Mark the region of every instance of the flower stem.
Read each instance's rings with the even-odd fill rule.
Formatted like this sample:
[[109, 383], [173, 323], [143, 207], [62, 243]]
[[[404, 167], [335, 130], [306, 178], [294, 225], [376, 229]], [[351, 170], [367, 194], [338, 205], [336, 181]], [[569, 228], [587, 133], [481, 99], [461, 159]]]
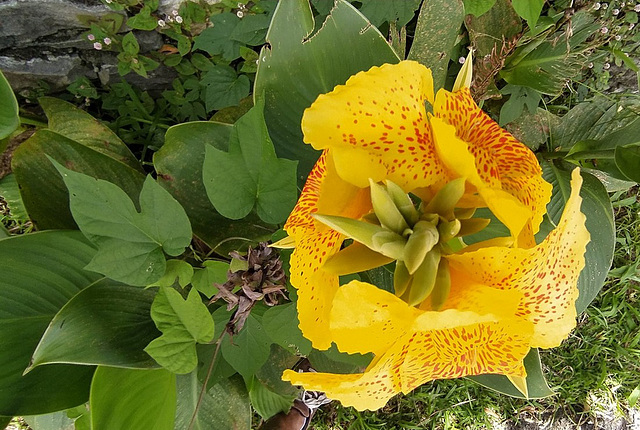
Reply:
[[207, 386], [212, 374], [215, 363], [221, 347], [222, 340], [227, 332], [226, 329], [224, 329], [216, 342], [216, 347], [214, 353], [201, 389], [198, 398], [197, 402], [195, 407], [187, 430], [191, 430], [194, 424], [201, 404], [206, 391]]

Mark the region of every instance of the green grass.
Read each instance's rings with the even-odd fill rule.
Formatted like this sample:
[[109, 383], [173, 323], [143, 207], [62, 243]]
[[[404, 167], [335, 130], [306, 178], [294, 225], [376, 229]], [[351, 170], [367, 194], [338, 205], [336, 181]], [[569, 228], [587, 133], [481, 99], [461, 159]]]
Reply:
[[640, 248], [640, 193], [637, 188], [631, 192], [613, 196], [617, 226], [617, 243], [612, 274], [598, 297], [578, 319], [578, 326], [560, 347], [540, 353], [549, 384], [558, 394], [549, 398], [537, 401], [527, 401], [500, 395], [467, 380], [448, 380], [429, 383], [407, 395], [394, 397], [381, 411], [360, 413], [351, 408], [344, 408], [336, 402], [319, 411], [314, 419], [312, 428], [318, 430], [410, 429], [453, 428], [476, 429], [495, 427], [499, 423], [517, 424], [524, 419], [542, 422], [563, 418], [572, 421], [575, 426], [601, 420], [604, 413], [611, 418], [627, 414], [629, 407], [629, 396], [640, 383], [640, 273], [636, 273], [638, 252]]

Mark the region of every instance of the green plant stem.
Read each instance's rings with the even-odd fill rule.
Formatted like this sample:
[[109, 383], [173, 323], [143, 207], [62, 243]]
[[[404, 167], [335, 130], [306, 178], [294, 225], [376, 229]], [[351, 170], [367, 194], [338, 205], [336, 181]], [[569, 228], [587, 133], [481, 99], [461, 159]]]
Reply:
[[170, 128], [170, 126], [162, 123], [159, 123], [152, 121], [140, 118], [134, 117], [130, 117], [133, 119], [139, 122], [141, 122], [147, 124], [154, 125], [161, 128], [166, 129]]
[[216, 347], [210, 364], [200, 392], [198, 398], [197, 402], [188, 427], [187, 430], [191, 430], [194, 424], [202, 401], [207, 389], [208, 382], [212, 374], [215, 363], [220, 350], [221, 344], [225, 334], [226, 334], [226, 329], [224, 329], [216, 342]]
[[45, 122], [20, 116], [19, 119], [21, 124], [32, 125], [38, 127], [46, 127], [49, 125]]

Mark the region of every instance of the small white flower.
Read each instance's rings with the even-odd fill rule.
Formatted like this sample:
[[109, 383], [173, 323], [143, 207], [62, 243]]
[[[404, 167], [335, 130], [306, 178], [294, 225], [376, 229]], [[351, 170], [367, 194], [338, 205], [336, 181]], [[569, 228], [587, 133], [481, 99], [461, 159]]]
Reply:
[[464, 64], [466, 60], [466, 58], [462, 56], [458, 59], [459, 64]]
[[240, 10], [236, 12], [237, 17], [239, 18], [243, 18], [244, 14], [244, 12]]
[[620, 7], [620, 8], [624, 8], [626, 4], [625, 2], [621, 2]]
[[94, 41], [95, 40], [95, 36], [93, 34], [89, 34], [88, 36], [87, 34], [87, 39], [91, 41]]
[[620, 10], [616, 8], [617, 9], [613, 9], [612, 12], [613, 15], [616, 16], [620, 13]]
[[605, 10], [608, 8], [608, 4], [606, 3], [602, 3], [602, 9], [606, 9]]
[[593, 9], [597, 11], [598, 10], [601, 8], [601, 4], [598, 2], [594, 4]]
[[601, 33], [603, 34], [607, 34], [609, 30], [608, 29], [607, 27], [602, 27], [600, 30]]
[[592, 69], [594, 66], [593, 62], [591, 62], [588, 64], [588, 68]]
[[112, 2], [112, 0], [105, 0], [107, 4], [111, 4]]
[[178, 15], [178, 16], [175, 17], [175, 21], [180, 24], [181, 23], [183, 22], [183, 18], [182, 17]]
[[605, 63], [603, 67], [605, 69], [603, 70], [607, 70], [612, 66], [609, 63]]
[[634, 7], [634, 11], [636, 12], [640, 12], [640, 4], [636, 4]]
[[167, 22], [173, 22], [174, 20], [172, 16], [167, 16], [166, 19]]
[[635, 28], [635, 23], [630, 23], [629, 26], [629, 30], [633, 30], [634, 26]]
[[176, 10], [172, 10], [172, 15], [174, 16], [178, 16], [179, 12]]
[[622, 38], [622, 36], [620, 35], [616, 35], [615, 38], [616, 41], [620, 41]]
[[246, 8], [245, 7], [245, 4], [241, 3], [237, 3], [237, 8], [242, 9]]
[[158, 26], [162, 27], [166, 26], [166, 22], [164, 20], [160, 19], [158, 21], [157, 20]]
[[93, 45], [94, 49], [99, 50], [103, 49], [102, 48], [102, 44], [99, 42], [95, 42]]
[[109, 37], [105, 37], [107, 38], [103, 38], [105, 39], [103, 40], [105, 45], [109, 45], [113, 42], [112, 41]]

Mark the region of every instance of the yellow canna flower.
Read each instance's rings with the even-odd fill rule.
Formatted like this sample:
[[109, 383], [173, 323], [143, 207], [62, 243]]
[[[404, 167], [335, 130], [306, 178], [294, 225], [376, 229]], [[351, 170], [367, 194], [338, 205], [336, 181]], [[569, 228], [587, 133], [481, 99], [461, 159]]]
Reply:
[[[380, 409], [395, 393], [408, 392], [430, 380], [492, 373], [503, 374], [517, 380], [526, 376], [522, 361], [532, 347], [550, 348], [559, 344], [574, 326], [578, 276], [584, 265], [584, 253], [589, 237], [580, 208], [580, 172], [573, 172], [571, 194], [558, 227], [537, 247], [534, 241], [552, 189], [543, 179], [535, 155], [476, 107], [466, 87], [452, 93], [441, 89], [434, 97], [430, 71], [416, 62], [405, 61], [359, 73], [330, 93], [319, 97], [304, 114], [302, 125], [306, 141], [324, 151], [310, 174], [299, 201], [284, 227], [295, 247], [291, 260], [291, 282], [298, 290], [298, 311], [302, 333], [319, 349], [327, 349], [334, 341], [343, 353], [373, 353], [375, 358], [362, 374], [349, 375], [284, 373], [282, 378], [307, 389], [325, 391], [329, 397], [360, 409]], [[487, 226], [482, 220], [470, 219], [475, 207], [487, 206], [511, 230], [512, 240], [498, 239], [495, 244], [518, 244], [515, 248], [493, 246], [464, 248], [455, 254], [453, 247], [462, 236]], [[396, 260], [395, 295], [357, 280], [339, 288], [338, 276], [380, 266]], [[419, 196], [423, 202], [417, 210], [407, 192]], [[355, 242], [341, 251], [345, 238], [353, 238]]]

